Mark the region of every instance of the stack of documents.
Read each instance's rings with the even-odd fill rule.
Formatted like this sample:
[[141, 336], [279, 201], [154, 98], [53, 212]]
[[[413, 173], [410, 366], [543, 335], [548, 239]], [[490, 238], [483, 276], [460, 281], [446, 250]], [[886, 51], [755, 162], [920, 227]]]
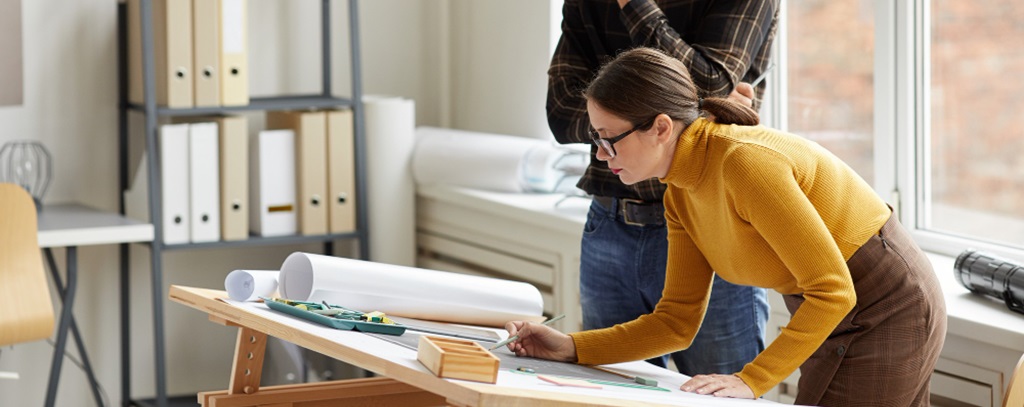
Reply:
[[[157, 105], [175, 108], [248, 105], [249, 98], [247, 40], [247, 13], [245, 0], [153, 0], [151, 17], [153, 34], [152, 50], [155, 61], [154, 71], [156, 88], [148, 91], [155, 92]], [[129, 101], [135, 104], [144, 104], [142, 24], [139, 0], [128, 0], [127, 4], [128, 26]]]
[[352, 112], [348, 110], [327, 111], [287, 111], [267, 112], [267, 131], [260, 132], [252, 148], [252, 202], [257, 211], [252, 214], [251, 225], [253, 233], [264, 236], [273, 236], [293, 234], [312, 235], [347, 233], [355, 230], [355, 161]]
[[[198, 117], [185, 120], [190, 122], [161, 125], [157, 139], [160, 144], [161, 206], [161, 221], [164, 244], [177, 244], [211, 242], [223, 240], [242, 240], [248, 238], [247, 123], [244, 117]], [[125, 192], [126, 210], [130, 217], [149, 221], [146, 161], [144, 157], [131, 188]]]

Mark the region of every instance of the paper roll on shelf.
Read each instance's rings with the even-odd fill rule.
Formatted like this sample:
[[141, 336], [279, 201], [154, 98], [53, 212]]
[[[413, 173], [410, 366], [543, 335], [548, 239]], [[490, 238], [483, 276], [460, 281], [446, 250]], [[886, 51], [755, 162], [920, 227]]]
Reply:
[[281, 266], [280, 287], [282, 296], [294, 300], [318, 302], [323, 301], [362, 311], [379, 311], [397, 316], [446, 322], [499, 327], [512, 320], [543, 321], [543, 301], [537, 288], [527, 283], [343, 258], [298, 252], [290, 255]]
[[253, 301], [261, 297], [273, 297], [277, 296], [278, 286], [278, 280], [280, 272], [275, 270], [234, 270], [227, 275], [225, 279], [225, 287], [229, 297], [233, 300], [238, 301]]

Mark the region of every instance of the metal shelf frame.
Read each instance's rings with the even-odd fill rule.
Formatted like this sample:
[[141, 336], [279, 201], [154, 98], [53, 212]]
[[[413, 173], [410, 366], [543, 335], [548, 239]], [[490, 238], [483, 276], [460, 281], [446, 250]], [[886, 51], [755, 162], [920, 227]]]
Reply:
[[[126, 288], [130, 286], [130, 244], [120, 244], [120, 269], [121, 383], [121, 406], [150, 405], [165, 407], [181, 398], [168, 398], [167, 391], [162, 252], [172, 250], [213, 249], [268, 245], [278, 245], [323, 242], [325, 254], [333, 254], [335, 240], [357, 239], [360, 259], [369, 259], [369, 247], [366, 193], [366, 150], [358, 13], [358, 0], [347, 0], [351, 64], [351, 98], [339, 98], [332, 95], [331, 59], [331, 0], [321, 0], [321, 23], [322, 89], [320, 94], [253, 98], [248, 105], [201, 108], [172, 109], [156, 105], [156, 87], [153, 22], [153, 0], [139, 0], [140, 6], [143, 87], [144, 104], [128, 103], [127, 12], [124, 1], [118, 3], [119, 152], [120, 213], [125, 214], [124, 192], [128, 189], [129, 144], [132, 140], [128, 127], [129, 113], [144, 114], [145, 149], [147, 155], [149, 215], [154, 227], [154, 240], [150, 243], [153, 315], [155, 382], [156, 398], [145, 401], [131, 399], [130, 326], [130, 299]], [[290, 110], [347, 107], [353, 111], [356, 188], [356, 231], [352, 233], [311, 236], [252, 237], [244, 241], [165, 245], [163, 241], [161, 195], [161, 172], [157, 121], [159, 117], [208, 115], [251, 111]], [[185, 399], [195, 400], [194, 395]]]

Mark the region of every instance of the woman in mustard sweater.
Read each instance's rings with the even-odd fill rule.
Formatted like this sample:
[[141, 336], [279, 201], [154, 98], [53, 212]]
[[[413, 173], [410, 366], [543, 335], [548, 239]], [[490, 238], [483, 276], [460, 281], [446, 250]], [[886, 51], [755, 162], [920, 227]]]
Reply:
[[[664, 294], [653, 313], [614, 327], [566, 335], [540, 324], [511, 322], [505, 327], [520, 338], [508, 346], [515, 354], [588, 364], [603, 364], [644, 359], [686, 348], [700, 327], [715, 273], [731, 283], [769, 288], [783, 294], [792, 318], [776, 340], [740, 371], [730, 375], [698, 375], [682, 385], [684, 391], [727, 397], [758, 398], [801, 367], [797, 404], [832, 406], [856, 405], [929, 406], [929, 380], [944, 340], [946, 325], [944, 298], [930, 263], [885, 202], [845, 163], [811, 140], [760, 126], [755, 111], [724, 98], [700, 99], [683, 63], [654, 49], [640, 48], [625, 52], [602, 68], [585, 92], [599, 158], [628, 185], [654, 176], [667, 185], [665, 200], [669, 248]], [[703, 110], [713, 121], [700, 117]]]

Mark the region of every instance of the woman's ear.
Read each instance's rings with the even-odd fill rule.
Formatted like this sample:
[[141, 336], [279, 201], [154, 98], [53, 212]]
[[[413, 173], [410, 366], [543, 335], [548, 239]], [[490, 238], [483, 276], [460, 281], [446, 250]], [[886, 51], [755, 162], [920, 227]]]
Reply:
[[674, 126], [674, 122], [667, 114], [661, 113], [656, 118], [653, 127], [657, 132], [658, 140], [664, 142], [675, 142], [671, 138], [675, 135]]

